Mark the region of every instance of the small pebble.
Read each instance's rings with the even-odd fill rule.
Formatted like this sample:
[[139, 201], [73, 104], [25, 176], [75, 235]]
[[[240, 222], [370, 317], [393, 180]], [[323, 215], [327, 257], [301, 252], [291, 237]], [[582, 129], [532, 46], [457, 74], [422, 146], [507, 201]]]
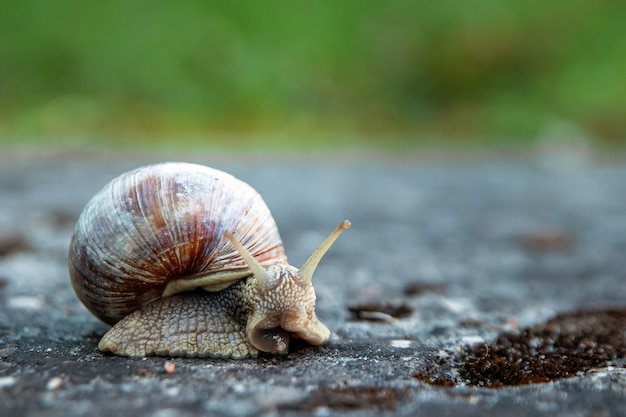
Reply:
[[54, 378], [50, 379], [46, 385], [46, 388], [49, 390], [55, 390], [61, 387], [63, 380], [61, 377], [52, 377]]
[[175, 371], [175, 367], [176, 367], [175, 363], [174, 363], [170, 361], [166, 361], [164, 365], [164, 369], [165, 373], [169, 374], [173, 374]]
[[408, 340], [403, 340], [397, 339], [399, 340], [391, 340], [390, 343], [392, 347], [397, 348], [403, 348], [401, 349], [409, 348], [411, 345], [412, 341]]
[[0, 388], [10, 387], [10, 386], [14, 385], [17, 380], [15, 377], [9, 376], [7, 377], [0, 377]]
[[473, 336], [463, 336], [462, 339], [463, 343], [469, 345], [473, 345], [481, 343], [485, 343], [485, 341], [481, 336], [475, 335]]
[[479, 396], [475, 395], [471, 395], [467, 397], [467, 400], [470, 405], [476, 405], [479, 401], [480, 400]]

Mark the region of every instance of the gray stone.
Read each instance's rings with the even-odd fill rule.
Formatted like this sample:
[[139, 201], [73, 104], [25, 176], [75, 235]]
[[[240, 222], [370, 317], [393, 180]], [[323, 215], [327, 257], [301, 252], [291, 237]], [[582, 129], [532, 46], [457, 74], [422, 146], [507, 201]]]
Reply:
[[[514, 332], [565, 311], [612, 306], [625, 307], [626, 235], [626, 164], [581, 159], [567, 165], [549, 158], [430, 158], [426, 155], [397, 158], [374, 155], [294, 157], [211, 155], [137, 155], [124, 158], [7, 153], [0, 156], [0, 300], [0, 416], [142, 416], [370, 415], [549, 416], [626, 415], [626, 370], [621, 366], [594, 369], [570, 378], [546, 383], [497, 389], [473, 387], [460, 381], [452, 388], [426, 384], [416, 376], [451, 361], [472, 345], [490, 343], [502, 331]], [[296, 346], [289, 355], [236, 361], [153, 358], [127, 359], [98, 353], [96, 343], [107, 327], [87, 312], [71, 290], [66, 265], [67, 249], [74, 222], [87, 200], [114, 176], [138, 165], [165, 160], [188, 160], [225, 170], [256, 187], [272, 210], [292, 264], [299, 266], [335, 225], [347, 217], [353, 223], [322, 261], [314, 278], [318, 299], [318, 316], [333, 332], [330, 343], [321, 347]], [[348, 308], [378, 304], [407, 307], [409, 314], [399, 318], [388, 312], [374, 312], [375, 321], [354, 318]], [[411, 296], [404, 290], [409, 284], [424, 289]], [[163, 371], [167, 359], [176, 364], [173, 374]]]

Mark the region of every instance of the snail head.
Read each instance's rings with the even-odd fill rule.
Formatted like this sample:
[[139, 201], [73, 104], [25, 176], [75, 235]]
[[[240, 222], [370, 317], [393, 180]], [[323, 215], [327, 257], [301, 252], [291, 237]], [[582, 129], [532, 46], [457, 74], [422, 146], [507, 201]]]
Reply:
[[313, 346], [325, 343], [330, 335], [330, 330], [318, 320], [315, 311], [316, 294], [312, 284], [312, 276], [321, 259], [343, 230], [347, 229], [352, 225], [345, 219], [313, 253], [300, 269], [286, 264], [278, 264], [264, 267], [254, 258], [246, 248], [229, 233], [225, 235], [245, 260], [254, 277], [251, 305], [252, 312], [247, 322], [246, 331], [249, 341], [262, 352], [287, 354], [291, 337], [302, 339]]

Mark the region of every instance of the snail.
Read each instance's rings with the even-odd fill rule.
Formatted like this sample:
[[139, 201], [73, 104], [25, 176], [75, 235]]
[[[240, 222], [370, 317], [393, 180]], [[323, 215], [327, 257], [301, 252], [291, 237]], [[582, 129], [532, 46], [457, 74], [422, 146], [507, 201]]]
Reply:
[[329, 339], [330, 330], [318, 320], [315, 311], [316, 296], [312, 283], [312, 276], [320, 260], [342, 231], [351, 226], [348, 220], [342, 222], [299, 269], [289, 265], [275, 221], [260, 195], [248, 184], [222, 171], [197, 164], [170, 162], [140, 167], [116, 177], [89, 201], [78, 219], [71, 240], [68, 259], [71, 283], [78, 298], [88, 310], [105, 323], [113, 325], [97, 344], [100, 351], [131, 357], [162, 356], [236, 358], [256, 357], [259, 352], [282, 354], [288, 353], [290, 338], [299, 338], [312, 345], [322, 345]]

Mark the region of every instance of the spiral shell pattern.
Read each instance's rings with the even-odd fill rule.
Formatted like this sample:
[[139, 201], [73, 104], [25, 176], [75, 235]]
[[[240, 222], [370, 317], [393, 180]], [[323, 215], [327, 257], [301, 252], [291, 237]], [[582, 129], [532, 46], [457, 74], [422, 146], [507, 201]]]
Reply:
[[275, 221], [260, 195], [249, 185], [224, 172], [201, 165], [182, 163], [163, 163], [137, 168], [114, 179], [89, 201], [79, 218], [70, 244], [69, 263], [71, 282], [78, 297], [91, 312], [106, 323], [113, 324], [136, 309], [160, 297], [168, 283], [174, 280], [194, 279], [226, 271], [247, 269], [245, 261], [224, 237], [225, 232], [232, 232], [262, 265], [286, 264], [287, 260]]

